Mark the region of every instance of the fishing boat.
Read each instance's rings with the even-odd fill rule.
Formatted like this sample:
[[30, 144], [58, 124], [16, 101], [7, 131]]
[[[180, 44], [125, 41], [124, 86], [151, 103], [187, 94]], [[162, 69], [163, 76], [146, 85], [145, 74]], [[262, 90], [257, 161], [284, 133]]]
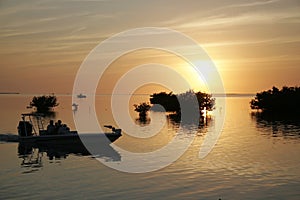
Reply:
[[[118, 138], [122, 136], [121, 129], [117, 129], [110, 125], [103, 126], [111, 130], [109, 132], [94, 134], [82, 134], [79, 136], [78, 132], [69, 130], [67, 127], [64, 127], [64, 131], [56, 130], [49, 132], [49, 128], [48, 130], [44, 128], [43, 120], [44, 116], [43, 114], [31, 113], [24, 113], [26, 114], [21, 114], [22, 118], [18, 125], [18, 136], [19, 142], [37, 142], [41, 143], [42, 142], [67, 143], [69, 142], [73, 143], [89, 137], [89, 140], [102, 140], [107, 142], [115, 142]], [[64, 125], [60, 124], [58, 125], [62, 127]]]

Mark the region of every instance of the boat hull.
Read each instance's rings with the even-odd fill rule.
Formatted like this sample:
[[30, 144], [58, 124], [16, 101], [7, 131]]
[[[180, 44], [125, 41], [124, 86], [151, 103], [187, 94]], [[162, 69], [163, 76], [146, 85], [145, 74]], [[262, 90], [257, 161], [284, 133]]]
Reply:
[[[92, 135], [84, 136], [80, 140], [81, 136], [73, 137], [68, 136], [67, 140], [65, 136], [63, 141], [61, 136], [58, 140], [54, 140], [54, 136], [49, 140], [44, 137], [37, 140], [27, 139], [19, 141], [18, 149], [18, 153], [20, 157], [30, 155], [32, 155], [34, 149], [38, 149], [40, 153], [41, 152], [46, 152], [46, 154], [49, 158], [51, 160], [55, 158], [66, 158], [70, 154], [85, 156], [90, 155], [94, 157], [100, 158], [104, 158], [109, 161], [121, 161], [121, 156], [116, 150], [111, 147], [111, 141], [106, 139], [104, 134], [96, 134]], [[110, 133], [110, 139], [113, 139], [117, 138], [116, 134], [113, 138]]]
[[29, 143], [36, 142], [44, 142], [65, 143], [69, 143], [80, 142], [81, 140], [85, 141], [86, 140], [91, 140], [95, 139], [99, 141], [99, 140], [104, 141], [108, 143], [111, 143], [118, 139], [120, 136], [121, 138], [121, 134], [115, 133], [104, 133], [102, 134], [82, 134], [80, 135], [76, 134], [56, 135], [50, 135], [30, 136], [19, 136], [19, 142], [31, 142]]

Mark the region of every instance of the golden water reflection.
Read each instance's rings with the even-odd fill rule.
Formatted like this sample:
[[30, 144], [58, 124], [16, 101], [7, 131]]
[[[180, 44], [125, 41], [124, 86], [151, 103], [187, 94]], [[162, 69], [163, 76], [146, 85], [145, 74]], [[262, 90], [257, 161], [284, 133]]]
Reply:
[[[37, 191], [48, 195], [47, 189], [49, 185], [54, 187], [59, 196], [76, 197], [72, 188], [80, 188], [84, 193], [109, 199], [113, 198], [120, 199], [126, 195], [133, 198], [152, 198], [167, 197], [171, 199], [179, 198], [224, 199], [295, 199], [299, 196], [300, 164], [300, 140], [296, 135], [300, 133], [298, 124], [290, 123], [285, 123], [278, 121], [272, 122], [252, 116], [249, 106], [250, 98], [227, 98], [227, 107], [222, 109], [217, 106], [213, 114], [212, 119], [206, 126], [187, 126], [181, 138], [195, 137], [193, 142], [185, 153], [179, 159], [162, 169], [154, 172], [142, 174], [131, 174], [119, 172], [106, 167], [90, 156], [85, 156], [72, 152], [66, 153], [66, 160], [62, 154], [51, 154], [51, 152], [42, 151], [42, 161], [40, 165], [36, 147], [35, 154], [37, 160], [31, 160], [34, 167], [19, 168], [23, 161], [22, 154], [18, 154], [18, 145], [14, 143], [8, 143], [0, 144], [1, 152], [0, 156], [1, 164], [1, 191], [3, 195], [22, 194], [26, 194], [28, 198], [33, 197]], [[166, 118], [166, 122], [159, 134], [148, 139], [135, 138], [125, 134], [114, 143], [118, 146], [133, 151], [146, 152], [160, 148], [173, 138], [180, 125]], [[0, 128], [3, 133], [9, 132], [16, 133], [16, 125], [19, 119], [19, 114], [27, 110], [24, 106], [30, 97], [7, 97], [0, 99], [3, 114], [7, 114], [7, 118], [1, 115], [2, 119]], [[225, 123], [220, 137], [213, 149], [204, 159], [199, 159], [199, 151], [205, 137], [214, 131], [214, 126], [217, 119], [213, 116], [225, 115]], [[61, 105], [56, 109], [58, 118], [73, 128], [72, 122], [71, 97], [65, 96], [59, 98]], [[98, 117], [101, 124], [111, 123], [111, 116], [107, 117], [104, 113], [98, 111]], [[29, 176], [33, 179], [30, 183], [34, 192], [29, 194], [21, 191], [25, 186]], [[102, 100], [98, 100], [97, 103], [105, 110], [106, 106]], [[152, 165], [152, 160], [143, 160], [145, 165]], [[124, 156], [121, 152], [116, 152], [120, 161]], [[170, 153], [177, 151], [180, 146], [171, 150]], [[29, 172], [25, 175], [19, 175], [23, 172]], [[160, 116], [163, 113], [152, 113]], [[146, 132], [148, 124], [144, 125]], [[30, 151], [25, 155], [32, 155]], [[29, 163], [24, 162], [27, 167]]]

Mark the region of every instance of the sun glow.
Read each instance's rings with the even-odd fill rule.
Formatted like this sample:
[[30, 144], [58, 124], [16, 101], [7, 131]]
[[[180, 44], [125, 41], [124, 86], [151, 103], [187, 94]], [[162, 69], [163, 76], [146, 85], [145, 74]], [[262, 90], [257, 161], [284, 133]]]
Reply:
[[[150, 68], [149, 70], [159, 64], [165, 66], [175, 73], [184, 80], [187, 82], [188, 87], [183, 87], [180, 82], [177, 78], [172, 76], [172, 73], [157, 73], [153, 79], [154, 80], [158, 78], [162, 80], [167, 79], [174, 79], [174, 83], [178, 83], [179, 92], [185, 92], [188, 90], [192, 90], [196, 91], [207, 92], [208, 90], [205, 80], [199, 75], [194, 66], [193, 66], [182, 58], [178, 56], [165, 51], [154, 49], [144, 49], [131, 52], [122, 56], [114, 61], [105, 72], [106, 75], [101, 78], [98, 85], [98, 93], [111, 93], [116, 83], [120, 78], [131, 70], [140, 66], [147, 64]], [[151, 87], [147, 87], [143, 92], [149, 93], [158, 92], [162, 91], [161, 87], [154, 88], [158, 85], [153, 84]], [[147, 70], [140, 76], [149, 76]], [[165, 92], [168, 89], [164, 89]]]
[[185, 62], [185, 63], [180, 64], [180, 69], [179, 67], [178, 73], [180, 73], [188, 82], [191, 87], [191, 89], [195, 91], [208, 92], [208, 88], [206, 82], [203, 77], [200, 76], [198, 72], [195, 68], [195, 67], [190, 64]]

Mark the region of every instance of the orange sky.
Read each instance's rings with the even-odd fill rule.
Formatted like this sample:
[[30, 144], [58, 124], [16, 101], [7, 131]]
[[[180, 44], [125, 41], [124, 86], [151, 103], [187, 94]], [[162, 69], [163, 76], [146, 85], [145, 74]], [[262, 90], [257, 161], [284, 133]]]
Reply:
[[[204, 48], [215, 63], [223, 79], [226, 92], [253, 93], [270, 88], [274, 85], [280, 87], [284, 85], [300, 85], [299, 75], [300, 71], [300, 2], [296, 0], [264, 0], [260, 1], [232, 0], [205, 1], [189, 0], [185, 1], [171, 0], [156, 2], [141, 0], [131, 1], [125, 0], [109, 1], [111, 0], [89, 1], [66, 0], [56, 1], [41, 1], [37, 0], [21, 1], [8, 1], [0, 1], [0, 92], [43, 93], [71, 93], [76, 73], [84, 59], [92, 49], [102, 41], [115, 34], [129, 29], [143, 27], [166, 27], [182, 32], [195, 40]], [[166, 63], [178, 69], [178, 62], [173, 57], [167, 61], [160, 56], [152, 55], [152, 60], [144, 54], [137, 54], [133, 57], [129, 55], [120, 62], [116, 61], [108, 72], [108, 80], [116, 79], [122, 75], [121, 66], [128, 65], [129, 69], [133, 63], [144, 63], [153, 61]], [[182, 64], [180, 70], [188, 76], [189, 66]], [[104, 90], [113, 86], [104, 84]]]

